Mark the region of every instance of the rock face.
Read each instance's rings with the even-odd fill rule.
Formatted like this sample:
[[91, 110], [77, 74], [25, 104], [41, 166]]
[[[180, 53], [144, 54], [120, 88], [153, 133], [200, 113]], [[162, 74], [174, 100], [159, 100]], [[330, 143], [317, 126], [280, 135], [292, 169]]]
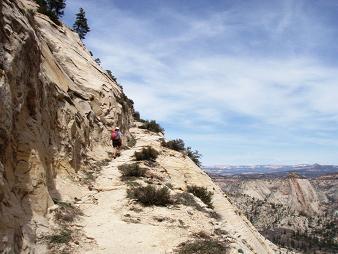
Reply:
[[11, 253], [30, 252], [36, 240], [34, 237], [37, 223], [42, 223], [48, 208], [58, 196], [58, 192], [55, 188], [55, 177], [59, 174], [72, 174], [86, 167], [90, 159], [89, 153], [103, 146], [108, 150], [110, 143], [109, 130], [117, 124], [127, 134], [132, 118], [132, 104], [125, 96], [120, 88], [94, 61], [79, 39], [77, 35], [64, 26], [57, 26], [44, 15], [36, 14], [29, 10], [37, 8], [32, 1], [4, 0], [0, 2], [0, 142], [0, 252]]
[[[203, 229], [212, 235], [217, 233], [230, 241], [230, 253], [237, 253], [239, 248], [246, 253], [275, 253], [278, 249], [258, 233], [248, 220], [239, 214], [237, 210], [212, 180], [188, 158], [177, 152], [169, 151], [160, 146], [161, 135], [150, 134], [137, 128], [131, 129], [133, 108], [132, 101], [125, 96], [121, 88], [93, 59], [76, 34], [63, 25], [57, 26], [45, 16], [35, 12], [37, 7], [31, 0], [0, 0], [0, 185], [0, 253], [43, 253], [49, 250], [37, 247], [41, 242], [40, 236], [51, 230], [50, 214], [55, 210], [54, 204], [63, 201], [79, 201], [77, 205], [90, 217], [82, 219], [83, 234], [96, 241], [97, 252], [112, 253], [111, 249], [101, 249], [112, 241], [109, 235], [112, 229], [124, 229], [125, 244], [116, 253], [138, 253], [137, 244], [128, 250], [128, 238], [135, 232], [143, 233], [140, 227], [131, 220], [121, 219], [132, 207], [133, 202], [126, 197], [127, 183], [120, 181], [117, 165], [133, 160], [133, 151], [150, 144], [162, 153], [149, 179], [157, 178], [157, 185], [171, 184], [172, 194], [184, 191], [189, 183], [207, 187], [214, 192], [213, 202], [215, 211], [221, 217], [213, 218], [208, 213], [184, 206], [171, 210], [165, 207], [158, 209], [147, 208], [136, 218], [138, 223], [146, 224], [146, 237], [143, 246], [149, 250], [153, 242], [157, 244], [154, 253], [172, 252], [177, 245], [190, 237], [192, 233]], [[124, 151], [120, 158], [111, 162], [107, 167], [101, 167], [103, 162], [111, 159], [110, 130], [116, 125], [120, 127], [126, 140], [131, 137], [130, 129], [138, 142], [135, 148]], [[100, 175], [94, 187], [90, 185], [88, 190], [81, 181], [84, 172], [94, 173], [99, 171]], [[107, 224], [102, 231], [90, 230], [97, 227], [96, 220]], [[103, 213], [106, 207], [115, 216], [113, 220], [109, 220], [109, 213]], [[154, 234], [154, 232], [167, 233], [171, 240], [166, 244], [166, 235]], [[87, 206], [85, 200], [95, 200]], [[89, 251], [84, 246], [80, 253]], [[181, 216], [187, 221], [177, 220]]]
[[289, 178], [290, 194], [289, 203], [288, 205], [295, 211], [303, 212], [310, 215], [317, 214], [321, 213], [320, 204], [316, 190], [314, 188], [308, 179], [299, 178], [299, 177], [290, 176]]
[[222, 176], [214, 176], [214, 179], [225, 192], [233, 202], [247, 217], [263, 235], [278, 245], [294, 248], [307, 252], [320, 250], [327, 251], [327, 253], [336, 252], [337, 233], [336, 228], [337, 221], [336, 217], [337, 201], [336, 195], [337, 183], [337, 177], [333, 174], [312, 179], [307, 179], [295, 174], [290, 174], [286, 177], [278, 177], [274, 178], [270, 176], [257, 178], [257, 176], [230, 176], [226, 177]]
[[313, 215], [321, 213], [319, 198], [316, 191], [309, 180], [294, 174], [290, 174], [287, 178], [263, 179], [239, 179], [235, 180], [230, 178], [225, 180], [219, 178], [218, 182], [227, 193], [240, 193], [259, 200], [276, 204], [286, 205], [290, 210], [304, 213], [309, 215]]

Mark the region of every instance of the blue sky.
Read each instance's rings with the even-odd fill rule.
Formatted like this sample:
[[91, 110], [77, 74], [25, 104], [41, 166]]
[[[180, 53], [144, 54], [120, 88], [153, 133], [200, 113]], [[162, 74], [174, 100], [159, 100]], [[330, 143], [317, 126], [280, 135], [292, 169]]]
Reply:
[[104, 68], [112, 71], [124, 88], [127, 95], [134, 100], [135, 106], [143, 118], [157, 120], [166, 130], [167, 138], [183, 138], [186, 143], [203, 154], [203, 165], [228, 164], [288, 164], [307, 163], [338, 164], [338, 1], [334, 0], [227, 0], [165, 0], [96, 0], [68, 0], [64, 20], [71, 26], [74, 16], [80, 7], [85, 8], [91, 29], [84, 43], [100, 59]]

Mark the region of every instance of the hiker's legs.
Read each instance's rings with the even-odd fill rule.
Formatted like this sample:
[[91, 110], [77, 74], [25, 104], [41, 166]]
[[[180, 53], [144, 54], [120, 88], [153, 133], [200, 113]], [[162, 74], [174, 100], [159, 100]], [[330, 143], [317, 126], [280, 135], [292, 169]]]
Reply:
[[117, 148], [115, 144], [114, 145], [114, 141], [112, 141], [113, 153], [112, 151], [113, 157], [114, 158], [116, 158], [117, 150]]

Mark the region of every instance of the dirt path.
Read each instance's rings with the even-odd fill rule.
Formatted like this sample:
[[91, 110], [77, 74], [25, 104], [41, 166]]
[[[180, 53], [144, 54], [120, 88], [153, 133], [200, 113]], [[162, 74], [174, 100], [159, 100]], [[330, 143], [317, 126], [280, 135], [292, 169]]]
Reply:
[[[193, 239], [195, 234], [202, 231], [211, 236], [226, 240], [229, 244], [231, 254], [238, 253], [238, 249], [243, 249], [245, 253], [275, 253], [275, 247], [265, 240], [245, 218], [238, 214], [237, 209], [225, 198], [223, 193], [204, 172], [199, 169], [190, 159], [178, 152], [162, 148], [160, 140], [162, 136], [148, 133], [138, 128], [130, 129], [137, 142], [133, 148], [122, 151], [121, 156], [111, 161], [109, 165], [102, 168], [101, 174], [96, 180], [93, 190], [84, 198], [80, 208], [85, 213], [80, 223], [84, 234], [88, 237], [88, 241], [80, 247], [79, 253], [112, 254], [160, 254], [171, 253], [181, 243]], [[162, 207], [155, 206], [145, 207], [125, 197], [130, 181], [122, 181], [118, 166], [132, 162], [134, 153], [149, 145], [161, 152], [156, 165], [150, 168], [148, 177], [137, 179], [145, 185], [150, 183], [159, 186], [171, 185], [171, 196], [173, 197], [177, 194], [182, 194], [187, 185], [204, 186], [208, 189], [213, 191], [213, 214], [205, 208], [200, 210], [190, 204], [175, 204]], [[205, 206], [199, 199], [194, 198], [200, 207]]]
[[128, 202], [130, 202], [126, 197], [126, 193], [127, 185], [120, 180], [120, 173], [116, 167], [132, 160], [134, 152], [151, 143], [152, 141], [139, 134], [139, 139], [136, 146], [128, 150], [122, 151], [121, 156], [112, 161], [109, 165], [103, 168], [101, 174], [97, 179], [94, 188], [100, 191], [93, 195], [97, 200], [97, 204], [81, 204], [80, 207], [83, 211], [85, 215], [82, 222], [84, 232], [89, 239], [93, 239], [97, 244], [80, 251], [82, 253], [106, 253], [113, 254], [138, 253], [156, 254], [163, 253], [171, 253], [172, 246], [180, 239], [178, 230], [172, 230], [168, 233], [168, 228], [159, 226], [127, 222], [123, 220], [128, 213]]

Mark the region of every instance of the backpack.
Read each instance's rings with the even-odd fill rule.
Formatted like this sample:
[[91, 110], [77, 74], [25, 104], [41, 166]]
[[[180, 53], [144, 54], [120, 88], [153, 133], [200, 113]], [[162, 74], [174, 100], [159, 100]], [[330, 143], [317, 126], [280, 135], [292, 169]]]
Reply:
[[114, 130], [113, 130], [111, 134], [111, 138], [112, 140], [116, 140], [120, 139], [120, 136], [118, 132]]

